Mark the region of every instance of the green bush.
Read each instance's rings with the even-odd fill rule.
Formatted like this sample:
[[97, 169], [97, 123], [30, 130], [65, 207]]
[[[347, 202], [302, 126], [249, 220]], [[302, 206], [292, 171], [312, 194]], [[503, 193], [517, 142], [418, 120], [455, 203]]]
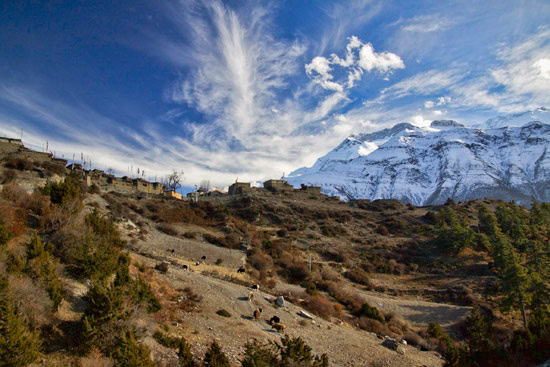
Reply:
[[315, 356], [311, 353], [311, 349], [300, 337], [296, 338], [290, 338], [287, 334], [281, 339], [282, 347], [280, 351], [281, 357], [281, 361], [280, 366], [285, 366], [283, 367], [298, 365], [304, 367], [328, 367], [328, 358], [325, 353], [321, 356]]
[[5, 225], [3, 221], [1, 219], [0, 222], [0, 249], [4, 247], [10, 239], [11, 237], [11, 233]]
[[367, 303], [364, 303], [359, 310], [356, 315], [358, 317], [365, 317], [379, 321], [383, 324], [385, 323], [385, 319], [378, 309], [375, 307], [371, 306]]
[[56, 269], [57, 259], [51, 254], [52, 246], [50, 243], [45, 244], [40, 239], [36, 233], [27, 245], [27, 263], [25, 268], [27, 273], [33, 278], [43, 280], [46, 284], [46, 289], [53, 302], [54, 309], [58, 308], [64, 296], [64, 290], [61, 281], [56, 273]]
[[8, 281], [4, 276], [0, 276], [0, 367], [24, 367], [38, 359], [41, 342], [38, 334], [30, 330], [23, 318], [19, 315], [18, 311], [11, 298], [8, 288]]
[[216, 310], [216, 314], [217, 314], [224, 317], [231, 317], [231, 314], [227, 311], [225, 309], [221, 309], [217, 311]]
[[220, 347], [214, 339], [206, 352], [204, 359], [204, 365], [210, 367], [229, 367], [231, 366], [228, 358], [223, 352]]
[[191, 347], [187, 341], [182, 337], [176, 337], [170, 336], [160, 331], [156, 331], [153, 335], [154, 339], [160, 344], [168, 348], [178, 349], [177, 356], [178, 354], [178, 365], [181, 367], [195, 367], [195, 363], [192, 354]]
[[133, 331], [125, 331], [118, 339], [114, 349], [111, 354], [111, 356], [116, 362], [117, 367], [154, 367], [155, 365], [150, 358], [150, 350], [144, 345], [139, 345], [137, 342]]
[[260, 343], [255, 339], [251, 342], [245, 344], [244, 358], [241, 363], [241, 367], [265, 367], [278, 366], [279, 361], [278, 356], [279, 352], [277, 346], [273, 343], [269, 342], [265, 343]]
[[141, 277], [137, 277], [137, 279], [130, 281], [128, 287], [128, 291], [131, 297], [139, 304], [147, 304], [147, 311], [151, 313], [158, 312], [161, 308], [161, 304], [152, 291], [148, 283], [145, 282]]

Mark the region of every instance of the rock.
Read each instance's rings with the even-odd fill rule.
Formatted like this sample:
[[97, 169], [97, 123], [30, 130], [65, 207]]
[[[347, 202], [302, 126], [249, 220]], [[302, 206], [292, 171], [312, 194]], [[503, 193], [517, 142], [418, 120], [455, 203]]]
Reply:
[[399, 345], [395, 339], [388, 337], [386, 337], [382, 343], [382, 345], [389, 349], [396, 351]]
[[280, 307], [285, 307], [285, 300], [283, 296], [278, 296], [276, 300], [276, 304]]
[[548, 360], [542, 364], [537, 366], [538, 367], [550, 367], [550, 359]]
[[313, 320], [314, 318], [314, 316], [303, 310], [301, 310], [298, 312], [298, 316], [299, 315], [306, 318]]

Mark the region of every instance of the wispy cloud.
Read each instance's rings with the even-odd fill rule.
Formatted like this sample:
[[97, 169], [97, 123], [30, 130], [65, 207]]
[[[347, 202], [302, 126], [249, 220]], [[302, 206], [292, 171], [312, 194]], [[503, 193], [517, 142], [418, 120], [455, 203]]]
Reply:
[[412, 32], [425, 33], [441, 31], [451, 28], [456, 22], [456, 21], [446, 17], [439, 14], [430, 14], [428, 15], [424, 15], [416, 16], [410, 19], [405, 22], [401, 29], [406, 32]]

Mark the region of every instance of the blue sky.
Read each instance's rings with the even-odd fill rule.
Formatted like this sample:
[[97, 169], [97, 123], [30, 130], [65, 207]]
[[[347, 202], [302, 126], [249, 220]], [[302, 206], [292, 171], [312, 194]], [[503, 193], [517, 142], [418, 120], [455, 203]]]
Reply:
[[468, 125], [496, 116], [550, 105], [550, 1], [295, 1], [131, 1], [8, 2], [0, 11], [0, 134], [19, 138], [22, 130], [25, 144], [40, 150], [47, 145], [57, 156], [88, 155], [94, 167], [128, 173], [128, 167], [144, 169], [148, 178], [160, 177], [173, 169], [185, 171], [185, 184], [191, 186], [206, 178], [220, 187], [236, 181], [273, 179], [316, 160], [352, 133], [374, 131], [406, 120], [421, 125], [436, 119], [455, 119]]

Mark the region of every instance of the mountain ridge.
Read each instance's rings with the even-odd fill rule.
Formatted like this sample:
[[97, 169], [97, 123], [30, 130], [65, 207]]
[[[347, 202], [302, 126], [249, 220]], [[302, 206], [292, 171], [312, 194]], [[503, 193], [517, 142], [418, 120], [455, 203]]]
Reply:
[[375, 132], [351, 135], [325, 156], [319, 158], [311, 168], [303, 167], [291, 172], [286, 179], [296, 187], [302, 184], [321, 186], [323, 192], [330, 195], [337, 195], [345, 200], [360, 199], [396, 199], [416, 205], [442, 204], [449, 198], [460, 201], [464, 201], [486, 197], [529, 204], [533, 199], [550, 202], [550, 156], [548, 152], [550, 144], [550, 110], [542, 108], [518, 114], [495, 117], [482, 124], [469, 127], [452, 120], [436, 120], [428, 127], [420, 127], [407, 123], [400, 123], [390, 128]]

